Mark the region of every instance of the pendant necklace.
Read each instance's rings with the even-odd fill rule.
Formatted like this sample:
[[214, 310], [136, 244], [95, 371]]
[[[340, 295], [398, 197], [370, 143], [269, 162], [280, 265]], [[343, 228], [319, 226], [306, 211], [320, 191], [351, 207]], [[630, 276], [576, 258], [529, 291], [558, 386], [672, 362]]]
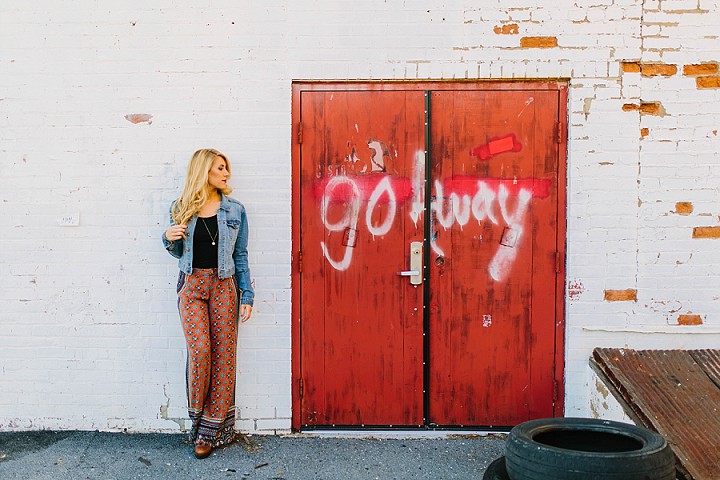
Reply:
[[203, 217], [200, 217], [201, 220], [207, 231], [209, 235], [211, 240], [211, 244], [214, 246], [216, 243], [216, 239], [219, 233], [219, 229], [214, 238], [208, 227]]

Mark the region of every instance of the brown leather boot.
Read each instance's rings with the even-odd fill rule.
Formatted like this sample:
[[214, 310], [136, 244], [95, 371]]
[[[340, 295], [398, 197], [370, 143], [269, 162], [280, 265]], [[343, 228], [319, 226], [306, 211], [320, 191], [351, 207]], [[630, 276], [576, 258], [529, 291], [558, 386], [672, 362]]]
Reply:
[[202, 459], [206, 458], [211, 455], [212, 451], [212, 447], [207, 445], [196, 445], [194, 448], [194, 453], [197, 459]]

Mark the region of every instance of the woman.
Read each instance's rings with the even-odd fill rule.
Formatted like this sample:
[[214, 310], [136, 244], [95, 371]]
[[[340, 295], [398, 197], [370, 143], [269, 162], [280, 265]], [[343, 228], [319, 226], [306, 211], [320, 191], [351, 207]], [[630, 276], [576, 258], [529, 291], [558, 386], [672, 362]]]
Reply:
[[182, 194], [170, 207], [171, 225], [163, 234], [163, 243], [170, 254], [179, 259], [180, 272], [177, 289], [179, 310], [187, 346], [187, 390], [189, 415], [192, 421], [191, 437], [196, 458], [206, 458], [216, 448], [229, 444], [234, 440], [237, 320], [244, 322], [251, 317], [254, 295], [248, 264], [248, 228], [245, 210], [242, 204], [228, 196], [232, 190], [227, 184], [231, 171], [227, 156], [213, 149], [202, 149], [195, 152], [190, 161]]

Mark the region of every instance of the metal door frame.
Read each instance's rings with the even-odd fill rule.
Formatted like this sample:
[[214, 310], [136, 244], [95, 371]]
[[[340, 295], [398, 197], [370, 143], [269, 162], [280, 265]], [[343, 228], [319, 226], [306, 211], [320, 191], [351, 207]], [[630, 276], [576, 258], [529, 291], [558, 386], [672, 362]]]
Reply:
[[[529, 90], [546, 90], [558, 92], [558, 158], [557, 233], [556, 248], [559, 255], [556, 272], [554, 379], [556, 396], [553, 407], [553, 416], [564, 415], [565, 277], [567, 194], [567, 174], [568, 80], [504, 81], [478, 80], [456, 81], [352, 81], [345, 82], [308, 80], [299, 80], [292, 83], [292, 123], [291, 127], [292, 183], [292, 203], [291, 208], [292, 224], [291, 291], [291, 346], [292, 380], [291, 388], [292, 404], [292, 428], [298, 432], [301, 428], [301, 404], [304, 388], [301, 375], [301, 335], [300, 272], [302, 261], [300, 253], [301, 237], [300, 179], [302, 130], [300, 121], [301, 105], [301, 93], [311, 91], [412, 91], [493, 90], [506, 91]], [[425, 356], [427, 357], [427, 333], [429, 320], [426, 313], [423, 324], [425, 329]], [[427, 387], [425, 389], [423, 410], [427, 413]], [[426, 124], [426, 148], [429, 141], [428, 128]], [[431, 162], [426, 157], [426, 169]], [[427, 370], [423, 380], [427, 383]], [[430, 193], [426, 192], [426, 203]]]

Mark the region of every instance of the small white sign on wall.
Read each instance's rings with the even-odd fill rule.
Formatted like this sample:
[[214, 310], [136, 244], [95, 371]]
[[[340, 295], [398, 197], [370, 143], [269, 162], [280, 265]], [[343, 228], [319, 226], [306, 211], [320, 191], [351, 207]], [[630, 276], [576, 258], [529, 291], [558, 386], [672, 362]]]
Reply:
[[69, 227], [70, 226], [79, 226], [80, 220], [80, 213], [78, 212], [76, 213], [72, 213], [64, 215], [58, 218], [57, 222], [61, 226]]

